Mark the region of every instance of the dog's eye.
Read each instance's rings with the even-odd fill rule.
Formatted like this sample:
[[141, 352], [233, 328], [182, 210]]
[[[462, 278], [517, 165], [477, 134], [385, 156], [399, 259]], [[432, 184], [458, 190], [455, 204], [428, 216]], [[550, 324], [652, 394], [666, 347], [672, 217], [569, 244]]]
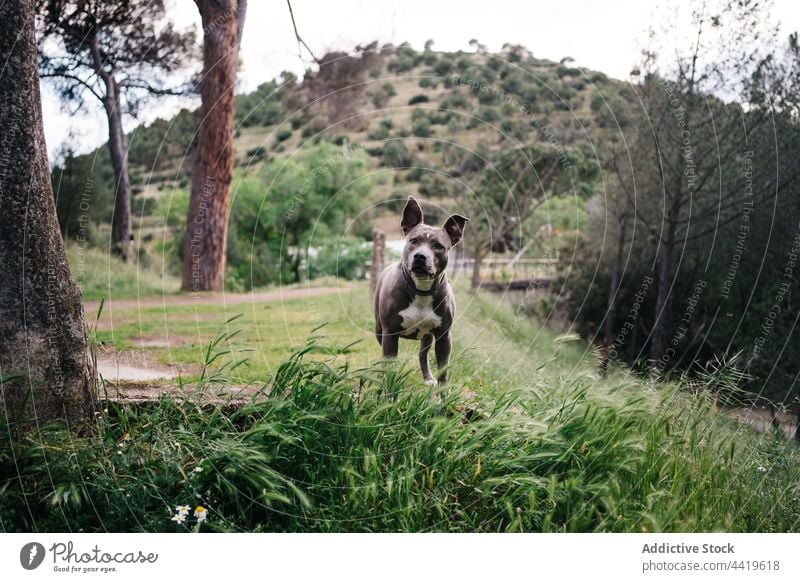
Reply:
[[418, 243], [418, 238], [411, 238], [409, 241], [410, 244], [415, 245]]
[[433, 244], [432, 242], [432, 247], [436, 250], [443, 250], [444, 248], [444, 247], [441, 243], [435, 242]]

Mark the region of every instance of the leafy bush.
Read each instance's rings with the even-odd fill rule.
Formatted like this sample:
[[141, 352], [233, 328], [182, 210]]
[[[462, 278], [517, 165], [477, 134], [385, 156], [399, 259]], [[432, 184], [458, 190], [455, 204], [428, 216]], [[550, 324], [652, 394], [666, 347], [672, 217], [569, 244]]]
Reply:
[[372, 251], [371, 244], [367, 243], [362, 239], [354, 238], [341, 238], [326, 242], [316, 250], [316, 256], [310, 256], [308, 262], [308, 275], [310, 279], [325, 276], [334, 276], [349, 280], [363, 280], [369, 270]]
[[440, 110], [427, 111], [427, 118], [431, 125], [445, 125], [449, 122], [452, 117], [452, 113], [448, 110], [438, 109]]
[[[366, 200], [371, 184], [368, 178], [365, 156], [356, 152], [343, 158], [342, 149], [324, 142], [318, 145], [304, 149], [290, 160], [275, 160], [264, 167], [257, 195], [258, 207], [252, 202], [248, 205], [247, 220], [234, 228], [244, 242], [268, 240], [284, 248], [284, 257], [275, 256], [275, 246], [268, 249], [272, 256], [281, 261], [281, 269], [287, 268], [291, 274], [290, 280], [299, 281], [302, 273], [302, 264], [307, 261], [308, 248], [315, 245], [315, 241], [328, 239], [333, 236], [342, 235], [349, 218], [357, 214]], [[264, 284], [254, 278], [244, 280], [247, 287]], [[270, 267], [275, 277], [279, 270], [274, 268], [274, 260]]]
[[435, 89], [438, 85], [439, 80], [434, 77], [426, 76], [421, 78], [418, 85], [422, 88]]
[[283, 108], [280, 101], [282, 95], [288, 88], [279, 89], [274, 81], [261, 84], [254, 92], [237, 96], [235, 105], [236, 109], [235, 117], [237, 126], [250, 127], [275, 125], [283, 119]]
[[[431, 134], [431, 125], [429, 117], [424, 110], [417, 110], [412, 117], [412, 134], [417, 137], [429, 137]], [[423, 115], [415, 115], [420, 112]]]
[[477, 117], [486, 122], [491, 123], [498, 120], [500, 117], [496, 109], [492, 107], [482, 106], [479, 110]]
[[388, 102], [390, 98], [396, 95], [396, 91], [392, 83], [384, 83], [383, 85], [369, 94], [371, 98], [372, 103], [375, 108], [380, 109], [384, 107]]
[[249, 157], [257, 159], [264, 159], [267, 155], [267, 149], [263, 146], [257, 146], [257, 147], [247, 150], [246, 155]]
[[188, 210], [190, 195], [188, 190], [181, 188], [173, 188], [166, 194], [157, 199], [156, 205], [151, 215], [158, 217], [160, 225], [182, 227], [185, 227]]
[[293, 133], [291, 129], [285, 128], [281, 128], [276, 132], [275, 137], [276, 142], [281, 142], [285, 141], [291, 137]]
[[400, 168], [408, 167], [413, 165], [413, 158], [403, 142], [397, 138], [389, 141], [384, 145], [382, 155], [382, 164], [387, 167]]
[[390, 135], [391, 130], [393, 126], [392, 119], [384, 118], [379, 121], [377, 130], [373, 131], [368, 135], [369, 139], [374, 140], [383, 140], [387, 139]]
[[415, 105], [419, 103], [426, 103], [429, 101], [429, 97], [427, 95], [423, 94], [418, 94], [411, 97], [411, 98], [408, 103], [410, 105]]
[[459, 91], [455, 91], [446, 97], [442, 102], [442, 107], [446, 109], [467, 109], [469, 106], [468, 100], [465, 94]]
[[78, 156], [69, 151], [64, 152], [63, 161], [52, 169], [51, 179], [60, 229], [64, 236], [90, 242], [90, 228], [94, 228], [100, 223], [107, 223], [111, 221], [114, 205], [114, 176], [107, 149], [102, 147], [97, 153]]
[[395, 60], [390, 62], [387, 67], [390, 72], [402, 73], [409, 71], [415, 67], [415, 61], [413, 57], [406, 55], [399, 55]]
[[[227, 257], [228, 269], [226, 285], [244, 290], [290, 280], [291, 276], [289, 262], [281, 252], [281, 238], [275, 209], [269, 202], [266, 189], [261, 181], [256, 178], [246, 178], [234, 184], [232, 196], [228, 236]], [[278, 162], [267, 163], [267, 167], [274, 167]]]
[[437, 75], [442, 76], [446, 76], [452, 71], [453, 67], [453, 63], [450, 57], [444, 55], [433, 65], [433, 69]]

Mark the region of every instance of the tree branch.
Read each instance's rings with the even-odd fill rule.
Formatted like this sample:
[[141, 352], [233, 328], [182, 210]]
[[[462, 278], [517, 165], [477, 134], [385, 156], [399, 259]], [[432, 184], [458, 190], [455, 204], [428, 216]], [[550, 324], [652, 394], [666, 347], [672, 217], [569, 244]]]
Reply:
[[301, 46], [305, 48], [311, 56], [314, 61], [319, 65], [321, 65], [320, 61], [319, 61], [305, 42], [300, 36], [298, 31], [293, 12], [291, 1], [287, 0], [289, 10], [293, 26], [295, 35], [298, 43], [298, 56], [302, 62], [303, 59], [300, 48]]
[[88, 83], [84, 80], [77, 76], [66, 73], [54, 73], [41, 73], [40, 76], [42, 78], [63, 78], [72, 80], [76, 82], [84, 87], [94, 96], [100, 101], [103, 102], [103, 97]]

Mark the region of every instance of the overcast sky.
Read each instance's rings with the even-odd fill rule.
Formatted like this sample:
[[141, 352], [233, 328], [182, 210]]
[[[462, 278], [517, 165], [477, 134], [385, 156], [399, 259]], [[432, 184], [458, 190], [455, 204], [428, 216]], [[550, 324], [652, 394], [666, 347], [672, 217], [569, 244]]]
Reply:
[[[615, 78], [626, 79], [637, 58], [655, 4], [655, 0], [481, 0], [293, 0], [292, 4], [300, 34], [318, 57], [330, 50], [346, 50], [375, 40], [397, 44], [407, 41], [420, 50], [427, 39], [434, 39], [434, 50], [469, 50], [468, 41], [474, 37], [494, 52], [507, 42], [525, 45], [536, 57], [557, 61], [568, 56], [575, 59], [575, 65], [601, 71]], [[300, 59], [286, 2], [282, 0], [249, 0], [242, 49], [243, 67], [240, 73], [240, 91], [250, 90], [288, 69], [300, 75], [312, 63], [306, 53]], [[52, 91], [44, 84], [42, 94], [46, 139], [51, 157], [71, 134], [73, 145], [81, 152], [89, 151], [107, 140], [107, 126], [99, 104], [91, 103], [92, 113], [71, 117], [62, 111]], [[800, 2], [796, 0], [774, 0], [773, 18], [781, 24], [784, 33], [800, 28]], [[200, 27], [199, 15], [193, 0], [167, 0], [170, 15], [180, 27]], [[181, 105], [173, 100], [156, 102], [142, 117], [143, 121], [172, 115]], [[130, 130], [139, 123], [128, 119], [125, 129]]]

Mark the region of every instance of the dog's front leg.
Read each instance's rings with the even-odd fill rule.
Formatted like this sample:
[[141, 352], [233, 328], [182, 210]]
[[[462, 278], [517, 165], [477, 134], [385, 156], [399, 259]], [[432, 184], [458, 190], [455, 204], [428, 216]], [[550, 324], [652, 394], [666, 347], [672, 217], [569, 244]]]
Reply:
[[444, 384], [447, 379], [447, 368], [449, 361], [451, 350], [451, 338], [449, 330], [441, 335], [436, 337], [435, 346], [435, 353], [437, 362], [437, 366], [439, 374], [439, 384]]
[[384, 326], [381, 343], [383, 356], [385, 358], [396, 358], [398, 354], [399, 344], [399, 335], [386, 332]]
[[435, 385], [436, 381], [431, 374], [429, 366], [429, 361], [428, 357], [429, 351], [433, 343], [433, 335], [427, 333], [421, 340], [421, 345], [419, 355], [419, 360], [423, 378], [425, 384], [430, 385]]

